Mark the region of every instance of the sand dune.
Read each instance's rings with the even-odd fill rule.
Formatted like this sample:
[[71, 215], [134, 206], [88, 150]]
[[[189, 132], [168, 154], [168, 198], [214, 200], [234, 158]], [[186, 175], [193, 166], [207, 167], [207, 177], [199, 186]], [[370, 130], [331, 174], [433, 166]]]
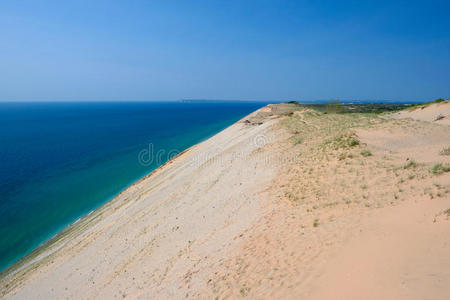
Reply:
[[[413, 111], [404, 111], [390, 115], [324, 114], [292, 104], [271, 105], [252, 114], [208, 140], [191, 148], [125, 191], [108, 204], [77, 223], [46, 245], [3, 274], [0, 283], [1, 295], [5, 298], [19, 299], [82, 298], [208, 298], [365, 299], [445, 299], [450, 293], [450, 174], [445, 167], [449, 164], [450, 128], [447, 122], [449, 102]], [[436, 122], [434, 117], [440, 114], [445, 116]]]
[[450, 125], [450, 100], [449, 100], [438, 103], [435, 103], [427, 105], [418, 106], [410, 109], [401, 111], [393, 115], [394, 118], [410, 118], [418, 120], [433, 122]]

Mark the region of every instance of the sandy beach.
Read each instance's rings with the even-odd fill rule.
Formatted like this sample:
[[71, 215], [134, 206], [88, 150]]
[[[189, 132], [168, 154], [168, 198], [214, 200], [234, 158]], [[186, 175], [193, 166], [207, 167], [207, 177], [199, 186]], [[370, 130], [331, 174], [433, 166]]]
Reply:
[[95, 299], [102, 298], [149, 299], [210, 298], [227, 299], [244, 298], [259, 299], [446, 299], [450, 292], [450, 101], [445, 101], [390, 114], [327, 114], [294, 104], [269, 105], [253, 113], [209, 139], [188, 149], [123, 192], [107, 204], [74, 224], [45, 245], [1, 274], [0, 281], [0, 297], [7, 299]]

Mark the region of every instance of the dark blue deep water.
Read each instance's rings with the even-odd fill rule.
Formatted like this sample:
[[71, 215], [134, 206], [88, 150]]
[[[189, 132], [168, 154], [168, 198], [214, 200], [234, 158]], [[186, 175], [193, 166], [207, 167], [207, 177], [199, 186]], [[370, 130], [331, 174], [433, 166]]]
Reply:
[[[264, 104], [260, 103], [171, 103], [166, 102], [126, 103], [0, 103], [0, 271], [31, 251], [77, 219], [108, 201], [122, 190], [166, 161], [168, 156], [185, 149], [213, 135]], [[154, 152], [163, 150], [160, 162], [146, 157], [143, 165], [139, 160], [139, 153], [144, 149], [149, 149], [149, 144], [153, 145]]]

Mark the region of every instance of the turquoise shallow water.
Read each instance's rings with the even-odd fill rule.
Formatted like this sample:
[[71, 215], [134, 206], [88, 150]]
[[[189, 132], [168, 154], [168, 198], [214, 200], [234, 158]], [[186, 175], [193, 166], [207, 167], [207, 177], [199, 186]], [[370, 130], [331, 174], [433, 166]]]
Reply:
[[[162, 102], [130, 103], [0, 103], [0, 270], [4, 269], [31, 251], [77, 219], [105, 203], [125, 188], [163, 163], [171, 156], [213, 135], [264, 104], [255, 102], [245, 103], [174, 103]], [[161, 159], [151, 159], [143, 149], [149, 149], [151, 143], [154, 153], [159, 151]]]

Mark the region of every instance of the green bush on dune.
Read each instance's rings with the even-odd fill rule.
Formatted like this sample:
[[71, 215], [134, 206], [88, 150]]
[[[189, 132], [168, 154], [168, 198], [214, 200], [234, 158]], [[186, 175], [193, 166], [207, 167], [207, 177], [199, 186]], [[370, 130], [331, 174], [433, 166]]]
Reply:
[[438, 175], [446, 172], [450, 172], [450, 165], [446, 164], [445, 165], [441, 163], [438, 163], [434, 165], [431, 170], [432, 173]]

